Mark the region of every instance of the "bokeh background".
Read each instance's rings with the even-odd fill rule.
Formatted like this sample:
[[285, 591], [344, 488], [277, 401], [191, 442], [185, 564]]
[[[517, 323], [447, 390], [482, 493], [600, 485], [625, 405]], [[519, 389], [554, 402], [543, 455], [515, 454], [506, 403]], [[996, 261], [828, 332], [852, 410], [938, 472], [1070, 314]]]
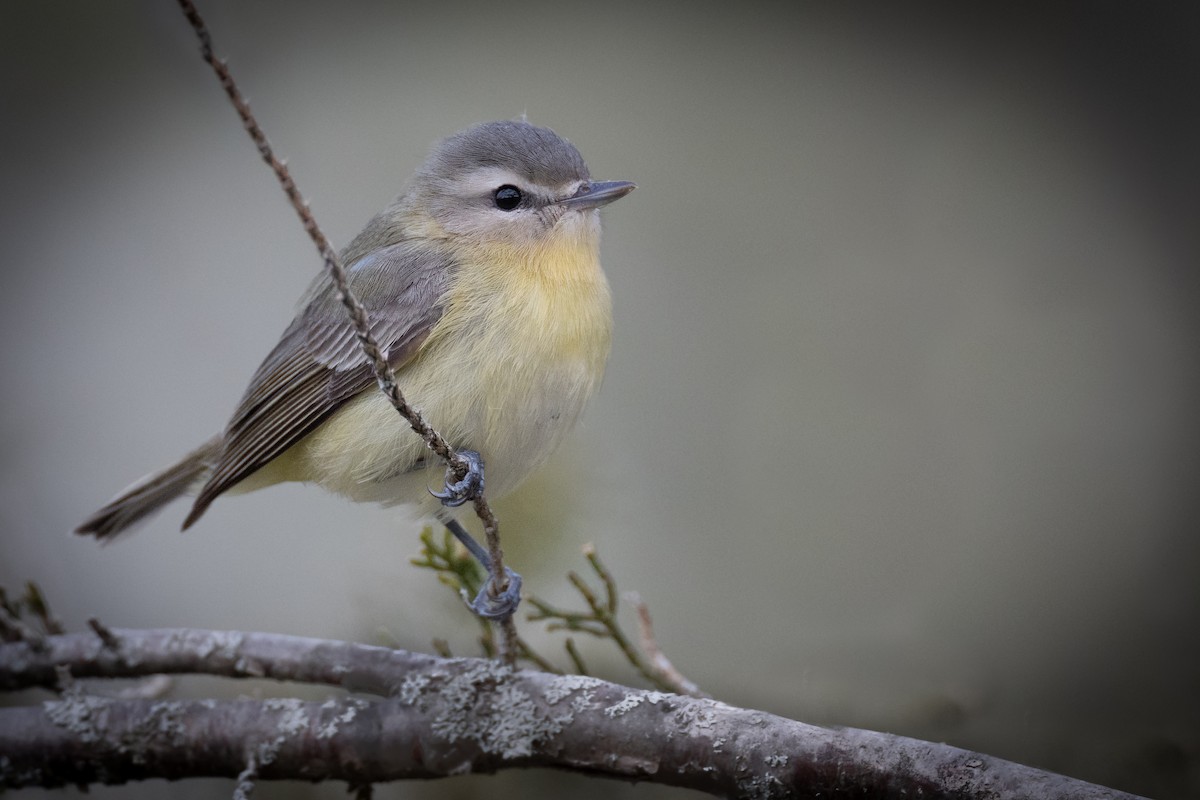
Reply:
[[[571, 441], [521, 493], [500, 504], [507, 552], [532, 593], [571, 603], [565, 575], [591, 540], [622, 583], [651, 604], [661, 643], [679, 667], [720, 699], [812, 722], [853, 725], [943, 741], [1161, 798], [1200, 797], [1200, 577], [1197, 344], [1200, 26], [1191, 3], [906, 4], [492, 3], [245, 3], [201, 2], [217, 42], [330, 236], [342, 244], [403, 185], [434, 139], [477, 121], [526, 115], [575, 141], [598, 178], [637, 180], [639, 191], [606, 211], [605, 257], [618, 323], [607, 380]], [[433, 576], [410, 566], [420, 527], [396, 512], [355, 506], [310, 487], [290, 486], [219, 501], [194, 530], [180, 536], [181, 505], [110, 548], [68, 535], [73, 525], [132, 479], [169, 462], [220, 427], [320, 263], [212, 78], [173, 2], [7, 1], [0, 9], [0, 229], [5, 253], [0, 312], [0, 582], [11, 590], [34, 578], [72, 629], [94, 614], [112, 626], [201, 626], [347, 638], [426, 650], [434, 636], [472, 654], [475, 625]], [[684, 797], [682, 792], [537, 772], [378, 788], [381, 797]], [[228, 797], [228, 780], [97, 789], [92, 797]], [[343, 797], [343, 786], [260, 785], [261, 797]], [[195, 680], [179, 693], [277, 693], [280, 687]], [[606, 647], [585, 650], [603, 677], [636, 680]]]

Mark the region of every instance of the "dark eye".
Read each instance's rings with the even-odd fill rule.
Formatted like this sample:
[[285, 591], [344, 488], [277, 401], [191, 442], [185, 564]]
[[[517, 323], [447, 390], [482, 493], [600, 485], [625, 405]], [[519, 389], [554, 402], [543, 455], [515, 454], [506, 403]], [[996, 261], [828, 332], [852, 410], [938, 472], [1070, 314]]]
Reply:
[[497, 208], [506, 211], [514, 210], [520, 203], [522, 199], [522, 192], [514, 186], [510, 185], [503, 185], [494, 192], [494, 201]]

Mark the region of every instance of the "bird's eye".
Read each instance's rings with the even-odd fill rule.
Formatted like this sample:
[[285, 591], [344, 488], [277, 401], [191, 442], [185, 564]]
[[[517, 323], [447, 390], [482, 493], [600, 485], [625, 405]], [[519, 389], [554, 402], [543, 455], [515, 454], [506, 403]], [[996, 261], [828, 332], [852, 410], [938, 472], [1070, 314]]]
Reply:
[[506, 184], [496, 189], [493, 196], [494, 202], [497, 208], [506, 211], [512, 211], [519, 205], [522, 199], [522, 192], [514, 186]]

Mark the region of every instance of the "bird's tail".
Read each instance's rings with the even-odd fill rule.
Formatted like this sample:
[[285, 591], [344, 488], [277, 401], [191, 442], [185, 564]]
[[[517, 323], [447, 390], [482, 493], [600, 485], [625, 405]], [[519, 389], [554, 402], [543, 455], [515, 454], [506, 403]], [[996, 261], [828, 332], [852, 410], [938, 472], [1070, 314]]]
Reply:
[[75, 529], [75, 534], [95, 536], [100, 541], [108, 541], [141, 522], [176, 498], [197, 488], [209, 476], [222, 445], [222, 436], [217, 435], [170, 467], [142, 478], [127, 488], [102, 508], [94, 513]]

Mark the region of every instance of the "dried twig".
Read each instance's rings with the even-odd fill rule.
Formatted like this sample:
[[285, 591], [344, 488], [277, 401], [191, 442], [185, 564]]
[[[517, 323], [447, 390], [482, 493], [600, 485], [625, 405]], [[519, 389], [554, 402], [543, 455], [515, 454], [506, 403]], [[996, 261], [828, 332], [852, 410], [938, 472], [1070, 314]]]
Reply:
[[[367, 312], [351, 291], [344, 268], [337, 254], [319, 226], [283, 161], [276, 157], [264, 133], [237, 85], [226, 63], [216, 57], [210, 33], [191, 0], [177, 0], [200, 41], [202, 57], [212, 68], [264, 161], [269, 165], [320, 254], [352, 321], [362, 350], [372, 367], [380, 389], [397, 411], [424, 440], [429, 448], [446, 462], [457, 478], [461, 479], [467, 474], [468, 464], [438, 432], [407, 402], [395, 381], [395, 376], [382, 349], [371, 333]], [[484, 524], [491, 563], [499, 585], [492, 585], [497, 594], [507, 588], [497, 521], [481, 489], [473, 498], [475, 511]], [[517, 656], [515, 625], [511, 618], [500, 622], [504, 638], [503, 656], [510, 665]]]
[[652, 622], [648, 607], [637, 592], [630, 591], [625, 595], [636, 611], [639, 625], [639, 637], [641, 649], [649, 660], [652, 667], [666, 683], [672, 686], [675, 692], [696, 697], [711, 697], [693, 682], [684, 676], [665, 655], [658, 643], [653, 631]]
[[43, 638], [35, 631], [6, 608], [0, 608], [0, 640], [12, 642], [21, 641], [29, 642], [33, 646], [37, 647]]
[[[413, 565], [433, 570], [437, 575], [439, 580], [456, 592], [468, 607], [472, 597], [476, 596], [485, 579], [482, 567], [452, 536], [447, 530], [442, 530], [440, 541], [432, 527], [426, 527], [420, 534], [421, 548], [420, 555], [410, 561]], [[513, 628], [516, 659], [528, 661], [544, 671], [556, 673], [561, 671], [535, 651]], [[481, 628], [479, 641], [483, 654], [488, 657], [495, 656], [496, 646], [491, 627], [484, 618], [476, 616]], [[434, 639], [435, 652], [449, 657], [449, 650], [444, 640]]]
[[4, 589], [0, 586], [0, 641], [24, 641], [36, 648], [42, 647], [46, 636], [57, 635], [65, 632], [61, 623], [51, 610], [39, 586], [31, 581], [26, 584], [25, 594], [15, 600], [10, 598]]
[[119, 641], [113, 632], [97, 618], [93, 617], [87, 620], [89, 627], [94, 631], [108, 649], [119, 650]]
[[27, 581], [26, 590], [23, 600], [26, 609], [37, 619], [46, 635], [58, 635], [66, 632], [61, 620], [53, 613], [39, 585], [33, 581]]
[[[618, 616], [619, 596], [614, 576], [601, 561], [593, 544], [584, 546], [584, 556], [603, 586], [603, 596], [595, 590], [576, 572], [568, 572], [568, 578], [588, 606], [588, 611], [573, 611], [558, 607], [532, 596], [528, 599], [535, 611], [528, 615], [529, 621], [544, 621], [548, 631], [574, 631], [613, 641], [629, 663], [656, 688], [697, 697], [708, 697], [696, 684], [684, 677], [671, 663], [662, 652], [653, 636], [648, 610], [639, 598], [633, 602], [639, 615], [641, 650], [635, 647], [622, 628]], [[572, 638], [567, 637], [565, 648], [575, 670], [581, 674], [587, 674], [585, 666]]]
[[[544, 621], [548, 631], [575, 631], [612, 640], [632, 666], [657, 688], [697, 697], [708, 696], [682, 674], [663, 653], [654, 636], [648, 608], [636, 593], [627, 593], [638, 615], [640, 652], [623, 630], [618, 617], [619, 595], [615, 578], [599, 558], [594, 545], [584, 546], [584, 555], [603, 586], [603, 596], [596, 592], [574, 571], [568, 573], [568, 578], [587, 604], [588, 611], [573, 611], [554, 606], [536, 597], [527, 598], [535, 611], [528, 616], [529, 621]], [[447, 531], [439, 539], [431, 528], [426, 528], [420, 535], [422, 546], [419, 557], [412, 559], [414, 565], [434, 570], [439, 580], [454, 590], [467, 602], [478, 590], [484, 579], [480, 566]], [[539, 654], [519, 635], [516, 639], [519, 658], [535, 665], [544, 671], [562, 673], [559, 669]], [[568, 636], [563, 644], [574, 674], [590, 674], [573, 638]], [[480, 644], [483, 655], [491, 657], [495, 646], [490, 627], [480, 618], [481, 630]]]

